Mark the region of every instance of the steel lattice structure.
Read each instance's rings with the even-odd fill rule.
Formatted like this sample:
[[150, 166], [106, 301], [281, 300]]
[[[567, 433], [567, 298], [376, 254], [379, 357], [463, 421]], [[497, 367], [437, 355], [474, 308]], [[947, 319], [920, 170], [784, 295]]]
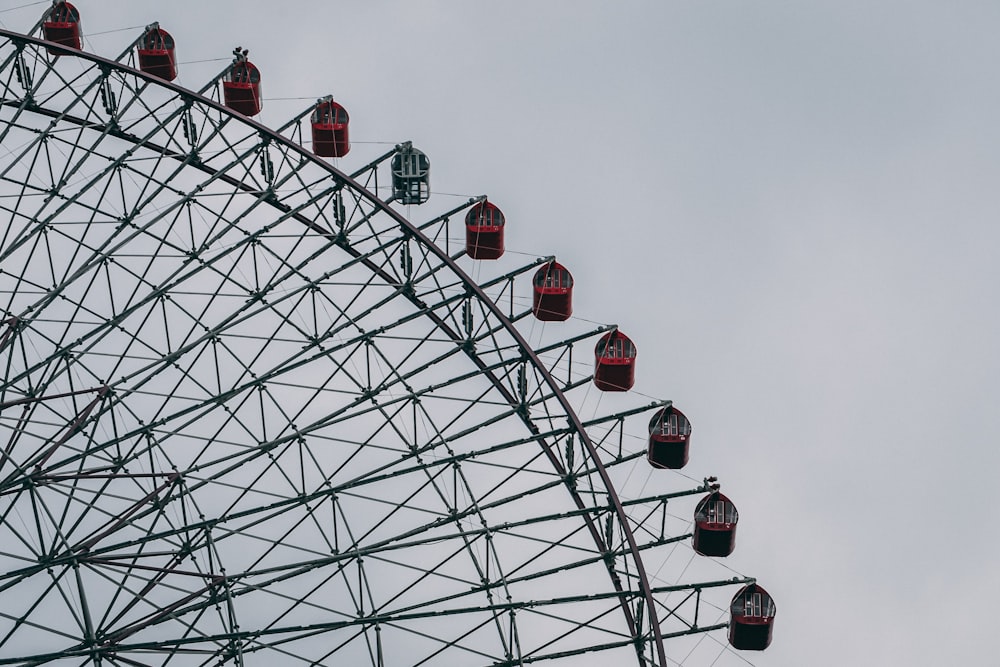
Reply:
[[348, 176], [302, 149], [299, 118], [277, 132], [230, 112], [215, 99], [145, 75], [129, 65], [129, 51], [115, 61], [0, 30], [0, 629], [0, 664], [179, 664], [521, 665], [533, 662], [668, 665], [667, 639], [728, 627], [726, 589], [752, 580], [722, 577], [693, 583], [666, 583], [646, 566], [691, 537], [667, 501], [707, 491], [707, 482], [679, 492], [624, 494], [645, 450], [622, 437], [625, 423], [667, 403], [644, 404], [582, 421], [572, 399], [592, 385], [573, 358], [588, 360], [598, 327], [533, 347], [518, 329], [531, 309], [517, 310], [516, 288], [544, 259], [477, 283], [460, 267], [461, 249], [447, 244], [449, 219], [467, 204], [418, 225], [374, 194], [383, 157]]

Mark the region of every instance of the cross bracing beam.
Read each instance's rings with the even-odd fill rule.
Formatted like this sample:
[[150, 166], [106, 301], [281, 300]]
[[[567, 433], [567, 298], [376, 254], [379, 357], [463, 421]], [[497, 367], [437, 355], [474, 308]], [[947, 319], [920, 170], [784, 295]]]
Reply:
[[[339, 621], [234, 632], [153, 642], [137, 642], [129, 644], [114, 643], [114, 638], [109, 637], [107, 643], [97, 649], [104, 653], [147, 651], [163, 651], [175, 647], [219, 643], [231, 640], [242, 641], [277, 635], [325, 632], [352, 627], [397, 623], [429, 617], [452, 616], [482, 612], [481, 607], [464, 607], [449, 610], [392, 614], [372, 614], [357, 618], [347, 618]], [[539, 610], [573, 602], [596, 601], [617, 598], [622, 594], [616, 592], [546, 599], [497, 603], [492, 609], [497, 612]], [[731, 580], [711, 581], [680, 585], [655, 587], [650, 592], [654, 594], [686, 590], [704, 589], [739, 584], [752, 583], [754, 579], [736, 578]], [[43, 653], [22, 658], [28, 664], [37, 664], [58, 658], [87, 656], [92, 651], [90, 647], [70, 648], [57, 653]], [[637, 591], [625, 594], [631, 600], [641, 599], [643, 595]], [[10, 664], [20, 661], [0, 658], [0, 664]], [[727, 626], [720, 625], [700, 629], [695, 631], [705, 631]], [[596, 649], [580, 649], [580, 653]], [[637, 640], [629, 639], [622, 642], [630, 643]]]

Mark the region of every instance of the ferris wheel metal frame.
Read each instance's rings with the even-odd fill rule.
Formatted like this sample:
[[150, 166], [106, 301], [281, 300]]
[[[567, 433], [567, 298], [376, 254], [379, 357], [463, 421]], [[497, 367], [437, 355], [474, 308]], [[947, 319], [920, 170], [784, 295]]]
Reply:
[[[625, 419], [671, 403], [660, 400], [583, 421], [568, 396], [591, 385], [590, 375], [574, 375], [573, 351], [613, 326], [583, 331], [538, 348], [516, 326], [531, 310], [515, 311], [515, 280], [553, 258], [543, 258], [477, 284], [459, 264], [463, 251], [449, 249], [448, 222], [479, 197], [417, 225], [377, 195], [379, 167], [399, 146], [348, 175], [302, 148], [301, 114], [274, 131], [202, 94], [156, 78], [126, 64], [132, 45], [116, 61], [0, 29], [0, 208], [11, 220], [0, 233], [0, 448], [0, 526], [31, 525], [17, 548], [0, 548], [0, 592], [36, 591], [40, 597], [21, 612], [0, 613], [0, 664], [46, 664], [62, 660], [137, 665], [150, 653], [182, 664], [243, 663], [255, 651], [319, 663], [346, 647], [363, 646], [372, 664], [392, 663], [387, 635], [413, 637], [427, 653], [416, 664], [474, 656], [496, 666], [561, 660], [595, 652], [632, 651], [640, 665], [667, 665], [666, 639], [727, 628], [729, 622], [701, 624], [704, 591], [754, 582], [745, 576], [681, 584], [660, 584], [645, 568], [644, 555], [691, 537], [665, 532], [669, 500], [713, 490], [709, 480], [686, 490], [620, 498], [614, 476], [644, 458], [645, 448], [621, 449]], [[425, 573], [401, 581], [407, 588], [379, 599], [378, 580], [399, 578], [404, 565], [388, 560], [397, 551], [436, 567], [469, 590], [433, 593]], [[351, 530], [345, 499], [367, 485], [363, 516], [380, 497], [390, 509]], [[49, 631], [38, 616], [58, 598], [77, 627]], [[441, 503], [424, 523], [397, 521], [426, 495]], [[352, 610], [330, 619], [319, 597], [334, 590], [349, 597]], [[559, 628], [545, 640], [532, 637], [532, 614]], [[334, 527], [319, 527], [318, 507], [330, 503]], [[286, 604], [269, 617], [266, 604], [239, 604], [243, 598]], [[338, 583], [312, 581], [325, 567], [337, 571]], [[255, 553], [249, 567], [233, 572], [241, 550]], [[325, 654], [316, 644], [334, 635], [343, 643]], [[57, 650], [39, 649], [41, 636], [65, 641]], [[410, 594], [426, 596], [392, 610], [386, 606]], [[495, 637], [492, 650], [474, 648], [484, 633]], [[432, 636], [447, 624], [458, 626], [453, 637]], [[354, 449], [339, 458], [329, 452], [333, 443]], [[578, 575], [603, 571], [580, 590]], [[479, 431], [499, 436], [470, 447]], [[332, 256], [340, 262], [318, 271], [316, 264]], [[250, 445], [230, 439], [240, 430]], [[322, 555], [313, 542], [330, 542]]]

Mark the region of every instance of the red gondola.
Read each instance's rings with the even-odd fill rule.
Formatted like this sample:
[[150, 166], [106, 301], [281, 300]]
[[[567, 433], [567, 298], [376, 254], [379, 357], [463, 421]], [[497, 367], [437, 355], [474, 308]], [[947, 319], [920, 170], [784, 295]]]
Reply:
[[[77, 49], [82, 48], [79, 11], [69, 2], [60, 1], [54, 3], [44, 16], [42, 26], [44, 39], [65, 46]], [[55, 55], [60, 53], [49, 48], [49, 52]]]
[[654, 414], [649, 424], [649, 435], [647, 457], [650, 464], [656, 468], [679, 469], [684, 467], [688, 461], [691, 424], [684, 414], [673, 406], [662, 408]]
[[594, 381], [597, 388], [603, 391], [626, 391], [634, 385], [634, 368], [637, 351], [633, 342], [626, 336], [617, 330], [613, 330], [602, 337], [595, 347], [595, 370]]
[[471, 207], [465, 218], [466, 230], [466, 253], [474, 259], [496, 259], [503, 255], [504, 249], [504, 232], [505, 218], [501, 210], [493, 204], [487, 201], [482, 201]]
[[174, 80], [177, 75], [175, 52], [175, 44], [171, 35], [154, 23], [147, 27], [139, 42], [138, 51], [139, 67], [142, 71], [168, 81]]
[[533, 302], [532, 311], [536, 318], [542, 321], [565, 321], [572, 315], [572, 298], [573, 278], [569, 271], [559, 263], [553, 261], [538, 269], [533, 278]]
[[345, 109], [329, 96], [318, 101], [311, 118], [313, 149], [315, 154], [324, 157], [342, 157], [348, 153], [350, 149], [348, 130], [349, 117]]
[[228, 107], [246, 116], [251, 117], [259, 113], [262, 107], [260, 71], [246, 57], [248, 52], [237, 47], [234, 51], [235, 59], [223, 78], [224, 103]]
[[743, 587], [734, 597], [731, 604], [731, 620], [729, 630], [729, 642], [734, 648], [742, 650], [764, 650], [770, 645], [776, 608], [774, 601], [762, 587], [754, 583]]
[[403, 204], [408, 205], [425, 203], [429, 198], [429, 160], [425, 154], [409, 145], [402, 145], [391, 160], [393, 198]]
[[735, 545], [735, 535], [738, 518], [738, 513], [732, 501], [716, 490], [701, 500], [696, 508], [693, 547], [696, 552], [706, 556], [725, 557], [733, 552]]

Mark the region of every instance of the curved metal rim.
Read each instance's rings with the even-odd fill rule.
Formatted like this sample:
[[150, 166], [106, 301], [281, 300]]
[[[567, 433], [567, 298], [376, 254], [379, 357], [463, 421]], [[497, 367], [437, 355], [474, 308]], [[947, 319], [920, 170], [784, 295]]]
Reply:
[[[598, 454], [581, 421], [565, 395], [538, 356], [506, 315], [453, 259], [433, 242], [417, 227], [366, 188], [332, 165], [322, 160], [303, 146], [250, 118], [235, 112], [219, 102], [174, 83], [169, 82], [116, 61], [34, 37], [0, 29], [0, 36], [15, 42], [27, 43], [69, 56], [80, 57], [97, 65], [126, 73], [167, 89], [181, 97], [192, 99], [249, 126], [271, 141], [279, 143], [318, 165], [392, 219], [412, 238], [416, 240], [443, 263], [461, 280], [468, 291], [487, 307], [518, 345], [523, 355], [546, 382], [587, 451], [607, 491], [620, 526], [624, 534], [637, 569], [636, 573], [646, 605], [647, 621], [650, 626], [660, 663], [667, 664], [660, 624], [645, 567], [622, 503]], [[614, 585], [620, 593], [621, 605], [631, 632], [636, 641], [641, 640], [641, 634], [620, 583], [609, 564], [608, 570]], [[548, 447], [541, 444], [548, 458], [558, 474], [565, 475], [566, 471]], [[590, 528], [598, 547], [606, 548], [595, 525]], [[530, 431], [537, 434], [537, 426], [524, 414], [522, 419]], [[482, 364], [474, 350], [466, 351], [476, 365]], [[567, 489], [578, 503], [582, 502], [577, 493]], [[498, 389], [509, 399], [504, 388], [497, 384]], [[443, 327], [444, 332], [450, 336], [454, 333]], [[131, 140], [126, 134], [120, 137]]]

